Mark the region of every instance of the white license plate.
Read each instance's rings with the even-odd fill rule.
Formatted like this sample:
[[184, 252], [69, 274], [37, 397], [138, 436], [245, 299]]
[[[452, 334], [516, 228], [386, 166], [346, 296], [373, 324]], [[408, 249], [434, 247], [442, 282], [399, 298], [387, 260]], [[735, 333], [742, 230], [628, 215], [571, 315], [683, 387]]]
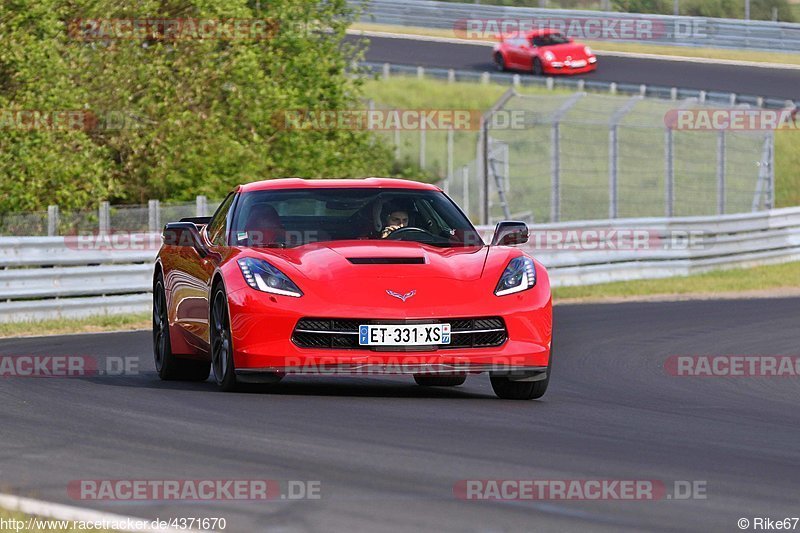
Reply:
[[579, 61], [574, 61], [571, 63], [571, 67], [574, 68], [581, 68], [586, 66], [588, 61], [584, 60], [577, 60]]
[[359, 325], [359, 345], [376, 346], [415, 346], [449, 344], [451, 339], [451, 324], [429, 324], [395, 325], [386, 324], [382, 325]]

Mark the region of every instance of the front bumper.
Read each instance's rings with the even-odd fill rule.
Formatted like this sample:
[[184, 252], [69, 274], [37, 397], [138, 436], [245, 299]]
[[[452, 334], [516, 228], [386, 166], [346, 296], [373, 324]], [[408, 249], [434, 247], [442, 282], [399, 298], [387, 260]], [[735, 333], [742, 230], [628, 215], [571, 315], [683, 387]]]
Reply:
[[464, 318], [476, 316], [475, 307], [454, 309], [443, 304], [440, 309], [428, 309], [426, 314], [392, 316], [390, 310], [378, 308], [372, 310], [328, 303], [324, 308], [314, 308], [311, 299], [270, 297], [247, 287], [228, 294], [235, 366], [238, 373], [345, 374], [440, 374], [490, 372], [499, 373], [522, 372], [523, 377], [541, 373], [549, 364], [552, 331], [552, 309], [548, 285], [515, 295], [492, 299], [480, 306], [480, 315], [503, 317], [508, 337], [501, 345], [488, 347], [454, 347], [443, 349], [432, 347], [400, 351], [381, 351], [355, 348], [302, 348], [292, 341], [293, 332], [301, 319], [310, 316], [323, 316], [365, 321], [382, 320], [403, 323], [413, 320], [430, 320], [435, 317]]
[[595, 62], [588, 62], [584, 65], [580, 67], [570, 66], [572, 65], [566, 65], [562, 62], [555, 61], [550, 63], [543, 63], [543, 70], [545, 74], [562, 74], [566, 75], [588, 73], [596, 70], [597, 66], [596, 59]]

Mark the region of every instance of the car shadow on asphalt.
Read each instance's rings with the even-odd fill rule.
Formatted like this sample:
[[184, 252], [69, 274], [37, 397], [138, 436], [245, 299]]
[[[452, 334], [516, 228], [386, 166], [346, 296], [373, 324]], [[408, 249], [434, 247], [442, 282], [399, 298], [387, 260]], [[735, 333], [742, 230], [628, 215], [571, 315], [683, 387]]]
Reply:
[[[416, 385], [411, 377], [406, 378], [400, 377], [391, 378], [381, 377], [369, 378], [346, 376], [329, 377], [309, 376], [289, 376], [277, 384], [267, 385], [243, 384], [234, 392], [224, 394], [231, 395], [315, 396], [397, 398], [460, 399], [496, 399], [491, 390], [483, 391], [477, 389], [478, 380], [488, 379], [484, 376], [471, 376], [464, 385], [456, 387], [425, 387]], [[155, 372], [151, 371], [132, 376], [111, 377], [103, 376], [80, 378], [85, 381], [107, 386], [152, 389], [168, 391], [200, 391], [221, 394], [211, 379], [201, 382], [161, 381]]]

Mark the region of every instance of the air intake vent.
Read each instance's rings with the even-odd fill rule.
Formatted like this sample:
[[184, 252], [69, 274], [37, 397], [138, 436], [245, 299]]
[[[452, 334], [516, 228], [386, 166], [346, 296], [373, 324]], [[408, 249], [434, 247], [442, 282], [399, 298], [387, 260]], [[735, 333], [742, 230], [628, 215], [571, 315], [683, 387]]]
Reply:
[[390, 264], [425, 264], [425, 260], [424, 257], [359, 257], [355, 258], [347, 258], [353, 264], [379, 264], [383, 265]]

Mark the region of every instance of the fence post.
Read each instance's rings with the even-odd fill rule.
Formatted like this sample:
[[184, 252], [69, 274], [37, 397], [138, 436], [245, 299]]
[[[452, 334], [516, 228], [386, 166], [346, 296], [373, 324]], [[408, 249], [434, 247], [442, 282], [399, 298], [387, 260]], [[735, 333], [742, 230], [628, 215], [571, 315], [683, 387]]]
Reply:
[[560, 183], [560, 122], [563, 117], [576, 102], [586, 94], [582, 92], [576, 92], [566, 100], [554, 114], [552, 119], [551, 130], [551, 187], [550, 210], [550, 222], [556, 222], [560, 221], [561, 190]]
[[449, 184], [453, 178], [454, 168], [454, 130], [451, 128], [447, 130], [447, 146], [446, 169], [445, 194], [449, 192]]
[[674, 138], [673, 130], [668, 127], [665, 130], [665, 217], [674, 217]]
[[148, 228], [149, 232], [154, 233], [159, 232], [160, 228], [160, 204], [159, 200], [148, 200]]
[[99, 216], [99, 227], [98, 229], [100, 234], [106, 234], [110, 232], [110, 205], [108, 201], [104, 201], [100, 203], [98, 214]]
[[421, 126], [419, 132], [419, 165], [420, 169], [424, 170], [426, 166], [426, 130], [423, 124], [420, 122]]
[[773, 129], [768, 136], [769, 156], [768, 192], [767, 195], [766, 209], [774, 209], [775, 189], [775, 132]]
[[550, 222], [558, 222], [560, 219], [560, 148], [559, 144], [560, 140], [559, 123], [560, 116], [554, 120], [551, 129], [551, 187], [550, 210]]
[[718, 203], [717, 210], [717, 214], [721, 215], [725, 213], [726, 192], [725, 187], [725, 130], [719, 130], [717, 138], [717, 169], [716, 173], [717, 181], [717, 197]]
[[621, 107], [613, 113], [609, 125], [609, 218], [613, 219], [618, 217], [618, 165], [619, 159], [618, 148], [618, 126], [622, 118], [644, 97], [641, 95], [637, 95], [632, 97]]
[[207, 197], [203, 195], [198, 195], [196, 198], [196, 217], [203, 217], [208, 216], [207, 213], [208, 210], [207, 205]]
[[59, 207], [56, 205], [49, 205], [47, 211], [48, 215], [47, 234], [49, 236], [57, 236], [59, 231], [60, 220], [59, 213]]
[[469, 166], [464, 166], [462, 170], [462, 176], [463, 180], [462, 187], [462, 197], [464, 212], [468, 219], [470, 215], [469, 183]]

